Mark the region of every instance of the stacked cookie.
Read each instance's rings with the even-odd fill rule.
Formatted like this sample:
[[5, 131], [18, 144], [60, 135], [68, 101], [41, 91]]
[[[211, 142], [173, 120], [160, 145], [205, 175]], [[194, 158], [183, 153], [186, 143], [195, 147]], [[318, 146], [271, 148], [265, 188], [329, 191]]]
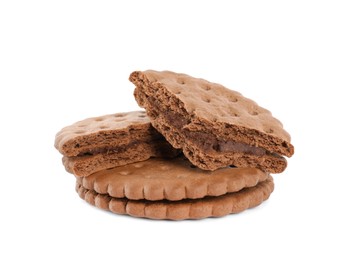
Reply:
[[288, 166], [285, 157], [293, 156], [294, 149], [290, 142], [290, 137], [278, 120], [273, 117], [269, 111], [258, 106], [255, 102], [244, 97], [239, 93], [228, 89], [218, 84], [172, 72], [145, 71], [132, 73], [130, 79], [136, 86], [134, 94], [136, 102], [147, 111], [127, 112], [83, 120], [61, 130], [56, 137], [55, 146], [63, 155], [64, 168], [76, 176], [76, 189], [80, 197], [98, 207], [120, 214], [157, 219], [196, 219], [221, 216], [242, 211], [258, 205], [269, 197], [274, 187], [270, 173], [280, 173]]
[[63, 163], [67, 171], [78, 177], [82, 177], [90, 175], [95, 172], [102, 170], [142, 161], [149, 159], [151, 157], [175, 157], [179, 152], [168, 143], [163, 136], [152, 127], [149, 120], [144, 111], [134, 111], [136, 112], [121, 113], [86, 119], [64, 128], [56, 135], [55, 146], [63, 156]]

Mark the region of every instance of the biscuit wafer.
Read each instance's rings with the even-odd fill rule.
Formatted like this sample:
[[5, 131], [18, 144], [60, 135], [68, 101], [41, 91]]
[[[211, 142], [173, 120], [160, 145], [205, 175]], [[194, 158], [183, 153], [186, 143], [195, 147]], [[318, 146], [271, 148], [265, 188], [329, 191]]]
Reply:
[[87, 155], [70, 157], [64, 156], [62, 160], [66, 170], [76, 176], [87, 176], [95, 172], [128, 164], [143, 161], [148, 159], [151, 157], [175, 157], [180, 151], [173, 149], [171, 145], [163, 139], [152, 142], [140, 142], [128, 147], [128, 149], [123, 150], [115, 152], [104, 153], [100, 153], [92, 155]]
[[77, 176], [86, 176], [97, 171], [130, 163], [146, 160], [151, 157], [174, 157], [180, 152], [173, 148], [151, 125], [149, 120], [144, 111], [136, 111], [134, 112], [121, 113], [85, 119], [62, 129], [56, 136], [55, 145], [59, 152], [64, 155], [63, 160], [66, 170]]
[[184, 157], [178, 157], [173, 159], [156, 158], [152, 158], [146, 161], [131, 164], [94, 173], [89, 176], [81, 178], [77, 178], [78, 182], [85, 188], [103, 194], [107, 194], [112, 197], [119, 198], [126, 198], [134, 200], [146, 199], [151, 201], [158, 200], [172, 200], [193, 199], [202, 198], [206, 196], [217, 196], [232, 192], [238, 191], [244, 188], [254, 186], [268, 178], [269, 174], [255, 168], [224, 168], [211, 172], [202, 170], [194, 166]]
[[230, 165], [234, 165], [238, 167], [256, 167], [268, 172], [276, 173], [281, 172], [286, 168], [287, 162], [283, 156], [293, 156], [294, 148], [290, 141], [290, 135], [284, 130], [280, 121], [273, 117], [269, 111], [259, 106], [253, 101], [244, 97], [240, 93], [226, 88], [218, 84], [186, 75], [167, 71], [161, 72], [148, 70], [143, 72], [137, 71], [130, 74], [130, 81], [137, 85], [134, 94], [139, 105], [145, 108], [153, 126], [176, 148], [182, 149], [186, 157], [195, 165], [202, 169], [213, 170]]
[[130, 200], [125, 198], [121, 199], [112, 197], [106, 194], [100, 194], [92, 190], [86, 189], [79, 183], [76, 184], [76, 189], [80, 197], [91, 204], [102, 209], [108, 210], [114, 213], [132, 215], [130, 216], [157, 219], [168, 219], [172, 220], [195, 219], [200, 219], [210, 217], [219, 217], [234, 213], [238, 213], [247, 209], [257, 206], [268, 199], [274, 188], [273, 180], [270, 175], [269, 178], [253, 187], [243, 189], [237, 192], [231, 193], [216, 197], [207, 197], [200, 199], [189, 199], [178, 201], [170, 201], [164, 200], [158, 201], [136, 200]]

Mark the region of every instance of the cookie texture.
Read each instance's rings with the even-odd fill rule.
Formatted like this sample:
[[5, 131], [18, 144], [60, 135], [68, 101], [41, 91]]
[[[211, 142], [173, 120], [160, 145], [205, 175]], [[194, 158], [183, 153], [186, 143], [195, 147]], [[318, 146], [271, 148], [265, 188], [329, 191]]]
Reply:
[[213, 83], [186, 75], [167, 71], [160, 72], [148, 70], [143, 72], [137, 71], [130, 74], [130, 81], [134, 83], [136, 87], [134, 94], [139, 105], [145, 108], [153, 126], [176, 148], [182, 149], [185, 155], [194, 165], [207, 170], [213, 170], [230, 165], [234, 165], [238, 167], [256, 167], [268, 172], [281, 172], [287, 167], [287, 162], [282, 156], [293, 156], [294, 150], [290, 136], [284, 129], [280, 121], [273, 117], [269, 111], [259, 106], [253, 101], [232, 90], [226, 88], [219, 84]]
[[174, 157], [180, 152], [175, 149], [166, 141], [164, 137], [155, 130], [150, 123], [150, 121], [144, 111], [133, 111], [135, 112], [120, 113], [85, 119], [62, 129], [56, 136], [55, 141], [55, 146], [63, 156], [63, 162], [66, 170], [77, 176], [88, 176], [94, 172], [135, 162], [146, 160], [151, 157]]
[[224, 168], [211, 172], [202, 170], [192, 165], [184, 156], [172, 159], [156, 158], [152, 158], [146, 161], [131, 164], [94, 173], [89, 176], [81, 178], [77, 178], [78, 183], [82, 185], [85, 189], [92, 190], [101, 194], [107, 194], [112, 197], [119, 198], [125, 198], [133, 200], [139, 200], [144, 199], [150, 201], [164, 200], [175, 201], [185, 199], [193, 199], [202, 198], [208, 196], [218, 196], [238, 191], [248, 187], [252, 187], [267, 179], [269, 175], [261, 170], [254, 168]]
[[76, 189], [80, 197], [90, 204], [102, 209], [111, 211], [111, 212], [119, 214], [125, 214], [137, 217], [156, 219], [182, 220], [187, 219], [200, 219], [210, 217], [219, 217], [234, 213], [238, 213], [247, 209], [257, 206], [269, 198], [274, 189], [273, 179], [270, 175], [267, 180], [260, 183], [253, 187], [245, 188], [240, 191], [232, 193], [228, 193], [224, 195], [216, 197], [207, 197], [200, 199], [189, 199], [177, 201], [171, 201], [163, 200], [159, 201], [137, 200], [130, 200], [125, 198], [121, 199], [112, 197], [107, 194], [100, 194], [92, 190], [87, 189], [77, 182]]
[[128, 148], [116, 150], [112, 149], [110, 152], [100, 153], [92, 155], [88, 155], [69, 157], [64, 156], [62, 160], [66, 170], [76, 176], [87, 176], [95, 172], [120, 166], [133, 163], [138, 162], [144, 161], [152, 157], [160, 157], [169, 158], [177, 156], [179, 153], [179, 151], [175, 149], [163, 138], [159, 140], [155, 140], [152, 142], [139, 142], [127, 147]]

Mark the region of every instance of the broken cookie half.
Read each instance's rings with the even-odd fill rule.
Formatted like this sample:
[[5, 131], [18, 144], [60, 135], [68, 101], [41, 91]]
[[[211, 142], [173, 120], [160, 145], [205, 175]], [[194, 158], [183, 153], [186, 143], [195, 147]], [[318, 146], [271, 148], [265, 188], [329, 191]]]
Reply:
[[143, 72], [137, 71], [130, 74], [130, 81], [134, 83], [136, 87], [134, 94], [139, 105], [145, 108], [154, 128], [160, 132], [174, 148], [181, 149], [191, 163], [204, 170], [215, 170], [226, 166], [247, 167], [254, 167], [270, 173], [278, 173], [284, 171], [287, 165], [287, 161], [283, 156], [292, 157], [294, 150], [290, 136], [283, 128], [282, 123], [272, 116], [271, 112], [259, 106], [253, 101], [232, 90], [218, 84], [186, 75], [167, 71], [160, 72], [149, 70]]
[[178, 155], [179, 151], [173, 148], [152, 126], [144, 111], [135, 111], [133, 112], [119, 113], [90, 118], [75, 123], [62, 129], [56, 136], [55, 142], [55, 146], [63, 156], [63, 163], [67, 171], [77, 176], [87, 176], [97, 171], [111, 168], [146, 160], [152, 157], [166, 157], [170, 158]]

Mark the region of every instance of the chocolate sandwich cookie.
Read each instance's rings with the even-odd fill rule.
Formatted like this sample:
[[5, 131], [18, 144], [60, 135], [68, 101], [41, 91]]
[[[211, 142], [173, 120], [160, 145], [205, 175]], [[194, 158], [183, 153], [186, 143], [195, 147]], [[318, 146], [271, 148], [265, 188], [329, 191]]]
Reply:
[[173, 159], [153, 158], [148, 160], [98, 172], [86, 177], [77, 177], [76, 189], [80, 197], [84, 199], [91, 204], [103, 209], [109, 210], [115, 213], [155, 219], [170, 219], [174, 220], [187, 219], [197, 219], [209, 217], [217, 217], [239, 212], [258, 205], [269, 197], [274, 188], [272, 176], [262, 171], [254, 168], [224, 168], [211, 172], [207, 172], [195, 167], [185, 157], [178, 157]]
[[290, 136], [283, 128], [282, 123], [272, 116], [271, 112], [259, 106], [253, 101], [232, 90], [226, 88], [219, 84], [213, 83], [186, 75], [168, 71], [160, 72], [150, 70], [145, 72], [135, 71], [130, 76], [130, 81], [134, 83], [136, 87], [134, 94], [139, 105], [145, 108], [153, 126], [176, 148], [182, 149], [186, 157], [195, 165], [202, 169], [212, 170], [231, 165], [238, 167], [255, 167], [267, 172], [276, 173], [282, 172], [287, 167], [287, 161], [283, 156], [291, 157], [294, 151]]
[[134, 112], [120, 113], [85, 119], [62, 129], [56, 136], [55, 145], [59, 152], [64, 155], [63, 160], [66, 170], [77, 176], [87, 176], [94, 172], [135, 162], [143, 161], [153, 157], [174, 157], [180, 152], [175, 149], [151, 126], [150, 121], [143, 110]]

